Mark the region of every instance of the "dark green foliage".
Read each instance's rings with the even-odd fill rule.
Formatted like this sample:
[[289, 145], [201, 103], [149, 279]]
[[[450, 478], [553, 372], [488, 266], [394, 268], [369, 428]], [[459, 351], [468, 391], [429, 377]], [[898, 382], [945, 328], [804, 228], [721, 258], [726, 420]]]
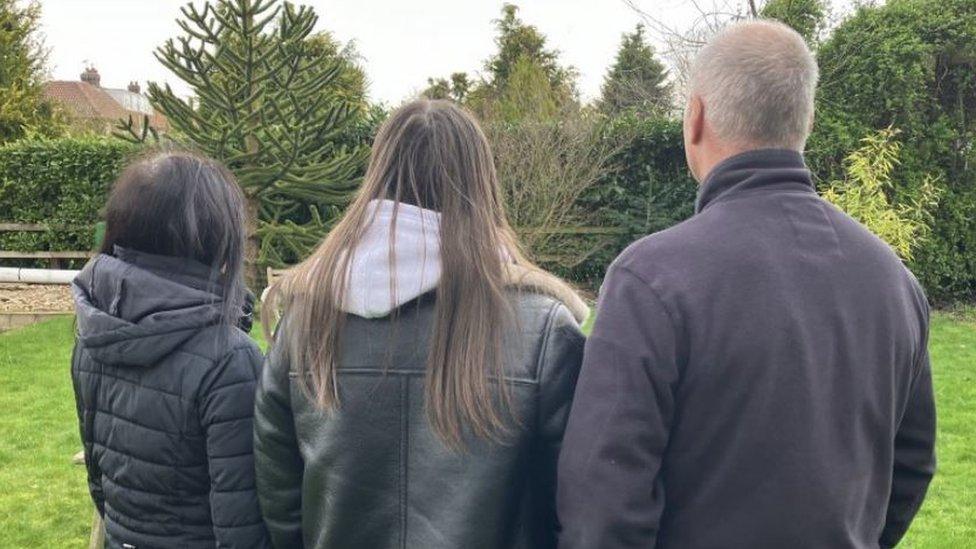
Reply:
[[821, 73], [816, 127], [808, 147], [811, 164], [821, 180], [840, 180], [843, 156], [856, 149], [859, 139], [889, 126], [899, 129], [903, 147], [894, 200], [913, 198], [927, 175], [938, 177], [945, 190], [935, 215], [932, 234], [917, 252], [910, 266], [936, 300], [976, 298], [976, 146], [976, 3], [971, 0], [893, 0], [883, 7], [864, 7], [835, 30], [832, 36], [821, 45], [818, 55]]
[[552, 118], [560, 111], [578, 108], [576, 82], [577, 72], [574, 68], [560, 64], [558, 51], [546, 48], [546, 37], [534, 26], [526, 23], [517, 17], [518, 7], [512, 4], [504, 4], [502, 11], [502, 18], [495, 21], [497, 32], [495, 42], [498, 48], [497, 52], [485, 61], [486, 74], [480, 82], [468, 88], [464, 96], [466, 105], [474, 111], [484, 121], [502, 120], [507, 123], [515, 123], [525, 118]]
[[647, 43], [643, 25], [638, 25], [634, 31], [623, 35], [622, 41], [614, 62], [605, 77], [598, 106], [602, 113], [614, 115], [627, 111], [641, 114], [665, 113], [671, 108], [671, 87], [666, 81], [668, 74], [666, 68], [655, 56], [653, 47]]
[[467, 73], [463, 72], [456, 72], [451, 74], [450, 80], [443, 78], [428, 78], [428, 87], [420, 94], [427, 99], [449, 99], [459, 103], [463, 103], [471, 89], [473, 85]]
[[763, 7], [760, 13], [760, 17], [781, 21], [795, 30], [811, 45], [815, 44], [826, 23], [827, 7], [825, 0], [769, 0]]
[[64, 138], [52, 140], [23, 140], [0, 147], [0, 222], [34, 223], [47, 225], [55, 229], [47, 232], [16, 232], [0, 233], [0, 249], [16, 251], [69, 250], [74, 251], [91, 249], [94, 227], [99, 218], [111, 185], [128, 159], [139, 150], [136, 146], [121, 141], [91, 138]]
[[360, 64], [361, 58], [353, 41], [343, 44], [329, 31], [321, 31], [309, 37], [305, 46], [307, 50], [308, 57], [314, 62], [329, 64], [338, 63], [339, 67], [339, 74], [335, 81], [331, 91], [348, 101], [366, 107], [367, 77]]
[[130, 114], [124, 121], [119, 121], [114, 128], [111, 135], [115, 137], [134, 144], [158, 143], [160, 138], [158, 130], [150, 125], [149, 115], [144, 115], [140, 125], [139, 121]]
[[693, 212], [697, 186], [687, 168], [684, 154], [681, 123], [670, 119], [627, 115], [610, 120], [606, 128], [606, 138], [623, 144], [613, 161], [617, 168], [602, 181], [588, 190], [581, 200], [582, 207], [596, 213], [599, 226], [619, 228], [624, 231], [568, 275], [574, 280], [590, 286], [596, 285], [613, 259], [629, 244], [644, 236], [667, 228], [688, 218]]
[[491, 79], [491, 83], [497, 88], [503, 88], [512, 74], [516, 64], [521, 58], [528, 57], [540, 66], [545, 73], [550, 85], [554, 89], [564, 89], [575, 92], [575, 70], [560, 65], [558, 59], [558, 51], [546, 48], [546, 38], [535, 26], [524, 23], [517, 15], [518, 7], [512, 4], [504, 4], [502, 11], [502, 18], [495, 21], [498, 31], [496, 42], [499, 51], [487, 60], [485, 68]]
[[0, 144], [18, 139], [28, 135], [52, 136], [60, 133], [63, 128], [63, 124], [53, 104], [43, 97], [41, 87], [46, 61], [46, 52], [39, 37], [40, 15], [40, 4], [34, 1], [0, 0]]
[[463, 104], [477, 114], [483, 122], [518, 123], [525, 119], [552, 119], [565, 110], [578, 110], [576, 82], [577, 72], [574, 68], [560, 64], [558, 51], [547, 48], [545, 36], [533, 25], [527, 24], [518, 17], [518, 6], [505, 3], [502, 9], [502, 17], [494, 21], [497, 32], [495, 39], [497, 51], [484, 62], [485, 75], [474, 82], [466, 72], [452, 72], [450, 79], [429, 77], [425, 88], [420, 95], [429, 99], [449, 99]]
[[177, 97], [169, 87], [150, 82], [149, 94], [154, 106], [168, 117], [172, 126], [200, 151], [225, 163], [235, 173], [251, 207], [248, 255], [250, 283], [258, 283], [258, 264], [278, 264], [303, 258], [312, 243], [324, 235], [339, 209], [346, 203], [359, 184], [369, 149], [349, 138], [365, 115], [364, 78], [348, 49], [343, 49], [328, 35], [311, 33], [319, 18], [311, 8], [273, 0], [213, 0], [200, 9], [190, 4], [182, 9], [183, 18], [177, 21], [185, 35], [167, 41], [155, 54], [159, 61], [190, 86], [198, 101], [192, 104]]

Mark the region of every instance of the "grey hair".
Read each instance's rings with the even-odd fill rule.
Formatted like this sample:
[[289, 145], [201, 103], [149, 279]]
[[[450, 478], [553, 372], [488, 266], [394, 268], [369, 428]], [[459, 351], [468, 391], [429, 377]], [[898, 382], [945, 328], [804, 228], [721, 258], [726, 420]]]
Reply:
[[818, 69], [815, 59], [801, 36], [791, 28], [779, 22], [764, 20], [735, 23], [719, 32], [699, 52], [691, 67], [690, 94], [700, 96], [705, 107], [705, 118], [721, 139], [752, 146], [803, 150], [812, 125]]

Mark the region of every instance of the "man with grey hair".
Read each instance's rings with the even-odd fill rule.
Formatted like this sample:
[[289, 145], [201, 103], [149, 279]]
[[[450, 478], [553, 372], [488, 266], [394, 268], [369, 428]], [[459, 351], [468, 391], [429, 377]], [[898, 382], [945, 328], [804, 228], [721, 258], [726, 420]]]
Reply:
[[857, 222], [818, 197], [802, 154], [812, 123], [817, 70], [813, 57], [798, 33], [779, 23], [756, 21], [733, 25], [713, 38], [701, 51], [694, 64], [683, 127], [688, 165], [701, 184], [693, 218], [636, 242], [615, 260], [606, 277], [562, 447], [557, 500], [563, 548], [667, 547], [696, 548], [873, 548], [894, 546], [903, 536], [920, 505], [934, 470], [935, 412], [927, 347], [928, 305], [921, 287], [890, 248]]

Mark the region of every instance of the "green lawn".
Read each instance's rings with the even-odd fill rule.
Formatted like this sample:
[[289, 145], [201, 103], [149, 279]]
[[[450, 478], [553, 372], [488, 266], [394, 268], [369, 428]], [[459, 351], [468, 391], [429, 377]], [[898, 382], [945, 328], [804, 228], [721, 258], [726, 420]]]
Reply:
[[[92, 510], [86, 490], [83, 467], [71, 464], [71, 457], [80, 448], [69, 369], [72, 340], [72, 319], [65, 318], [0, 335], [0, 548], [43, 547], [85, 547]], [[932, 325], [931, 348], [939, 410], [939, 471], [928, 498], [903, 547], [932, 548], [976, 547], [976, 362], [976, 319], [971, 311], [963, 315], [936, 315]]]

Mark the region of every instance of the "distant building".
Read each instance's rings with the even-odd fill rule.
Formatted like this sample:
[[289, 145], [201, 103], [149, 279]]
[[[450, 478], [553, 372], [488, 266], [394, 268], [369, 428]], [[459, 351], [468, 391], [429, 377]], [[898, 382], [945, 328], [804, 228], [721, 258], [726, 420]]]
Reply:
[[61, 105], [77, 125], [100, 133], [109, 133], [120, 120], [127, 120], [130, 115], [137, 126], [141, 127], [145, 116], [149, 117], [149, 126], [164, 133], [169, 127], [167, 119], [153, 108], [148, 98], [142, 94], [139, 84], [133, 81], [124, 89], [102, 88], [100, 75], [94, 67], [88, 67], [81, 75], [79, 81], [49, 81], [44, 84], [44, 93], [46, 97]]

